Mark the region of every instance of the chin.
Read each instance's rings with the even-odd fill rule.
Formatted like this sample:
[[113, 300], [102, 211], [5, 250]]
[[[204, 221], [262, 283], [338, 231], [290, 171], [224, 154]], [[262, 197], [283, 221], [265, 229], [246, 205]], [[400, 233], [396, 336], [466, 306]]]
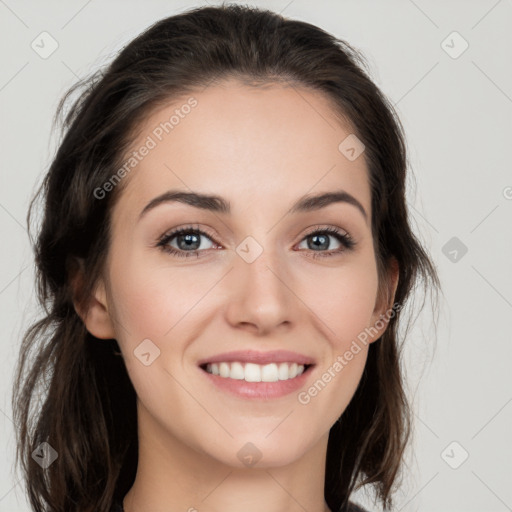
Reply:
[[210, 456], [231, 467], [240, 468], [251, 468], [262, 469], [276, 467], [282, 467], [293, 463], [302, 457], [315, 443], [307, 443], [305, 439], [302, 443], [298, 443], [298, 436], [284, 431], [280, 435], [274, 432], [269, 435], [269, 431], [255, 435], [254, 433], [242, 436], [236, 436], [232, 439], [219, 445], [212, 452], [212, 445], [210, 445], [208, 452]]

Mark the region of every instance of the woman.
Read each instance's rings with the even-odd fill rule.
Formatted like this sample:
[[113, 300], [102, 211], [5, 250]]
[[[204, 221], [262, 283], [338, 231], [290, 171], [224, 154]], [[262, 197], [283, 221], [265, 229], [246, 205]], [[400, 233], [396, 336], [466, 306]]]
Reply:
[[[159, 21], [125, 47], [108, 68], [71, 89], [58, 107], [81, 85], [87, 86], [65, 118], [65, 135], [37, 197], [44, 198], [44, 218], [35, 245], [39, 298], [47, 314], [27, 331], [21, 351], [13, 402], [18, 431], [18, 450], [33, 510], [78, 511], [260, 510], [325, 512], [363, 510], [349, 500], [354, 490], [369, 483], [386, 510], [390, 509], [410, 431], [410, 413], [403, 387], [397, 331], [402, 310], [418, 280], [439, 287], [436, 269], [410, 228], [405, 200], [406, 152], [401, 126], [389, 103], [363, 70], [363, 59], [348, 45], [312, 25], [253, 8], [225, 5], [195, 9]], [[42, 384], [45, 397], [41, 409], [30, 410]]]

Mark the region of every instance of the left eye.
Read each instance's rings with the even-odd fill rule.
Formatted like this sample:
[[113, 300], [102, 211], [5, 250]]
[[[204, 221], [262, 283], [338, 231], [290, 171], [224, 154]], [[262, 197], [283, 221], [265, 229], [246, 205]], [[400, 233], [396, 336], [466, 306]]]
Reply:
[[[210, 241], [215, 246], [211, 236], [200, 229], [194, 228], [181, 228], [163, 236], [157, 244], [162, 250], [170, 254], [180, 257], [199, 256], [202, 251], [213, 247], [201, 247], [201, 236]], [[341, 232], [334, 228], [324, 228], [311, 232], [304, 237], [300, 244], [307, 243], [307, 250], [313, 253], [313, 257], [327, 257], [335, 255], [351, 249], [356, 244], [348, 233]], [[330, 238], [334, 238], [338, 243], [338, 248], [330, 248], [331, 243]], [[170, 245], [175, 239], [177, 247]]]
[[341, 239], [342, 235], [337, 233], [333, 234], [330, 234], [324, 231], [318, 231], [313, 233], [306, 236], [301, 243], [307, 242], [307, 249], [311, 250], [316, 251], [323, 249], [328, 250], [333, 250], [329, 247], [331, 244], [330, 239], [334, 238], [340, 246], [343, 246], [343, 239]]
[[[198, 252], [201, 245], [201, 237], [204, 237], [211, 241], [211, 239], [209, 235], [202, 231], [197, 229], [181, 228], [164, 236], [159, 242], [158, 244], [164, 251], [180, 257], [182, 256], [186, 257], [195, 255], [199, 256]], [[177, 247], [173, 247], [170, 242], [176, 239]]]

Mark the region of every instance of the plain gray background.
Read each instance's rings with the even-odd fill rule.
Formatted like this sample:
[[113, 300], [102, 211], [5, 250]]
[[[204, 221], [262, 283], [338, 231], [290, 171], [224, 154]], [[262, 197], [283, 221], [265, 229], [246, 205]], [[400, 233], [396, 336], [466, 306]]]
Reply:
[[[512, 510], [512, 380], [511, 376], [512, 260], [512, 177], [509, 154], [512, 125], [512, 4], [510, 0], [462, 1], [333, 1], [277, 0], [246, 2], [318, 25], [362, 51], [371, 66], [373, 79], [396, 106], [407, 136], [412, 172], [408, 198], [415, 231], [430, 252], [440, 272], [444, 293], [436, 329], [428, 301], [407, 341], [404, 360], [415, 422], [414, 438], [408, 458], [410, 466], [397, 497], [397, 511], [497, 512]], [[0, 511], [28, 511], [23, 484], [14, 472], [14, 428], [10, 403], [13, 370], [23, 332], [38, 315], [34, 294], [33, 261], [25, 221], [29, 200], [50, 163], [58, 135], [51, 132], [51, 121], [60, 96], [76, 81], [112, 59], [122, 46], [158, 19], [207, 3], [199, 1], [87, 1], [49, 2], [0, 0], [1, 62], [0, 72], [1, 152], [0, 224], [2, 240], [0, 279], [0, 329], [4, 356], [0, 362], [0, 431], [2, 458], [0, 469]], [[52, 41], [41, 32], [48, 32], [59, 47], [45, 59], [30, 46], [45, 36], [48, 49]], [[359, 491], [355, 500], [375, 511], [369, 496]]]

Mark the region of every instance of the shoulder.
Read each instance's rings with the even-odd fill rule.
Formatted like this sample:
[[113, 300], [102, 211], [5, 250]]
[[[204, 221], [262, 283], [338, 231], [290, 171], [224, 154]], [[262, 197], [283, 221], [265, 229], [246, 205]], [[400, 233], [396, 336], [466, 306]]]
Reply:
[[370, 512], [355, 503], [351, 502], [349, 502], [346, 512]]

